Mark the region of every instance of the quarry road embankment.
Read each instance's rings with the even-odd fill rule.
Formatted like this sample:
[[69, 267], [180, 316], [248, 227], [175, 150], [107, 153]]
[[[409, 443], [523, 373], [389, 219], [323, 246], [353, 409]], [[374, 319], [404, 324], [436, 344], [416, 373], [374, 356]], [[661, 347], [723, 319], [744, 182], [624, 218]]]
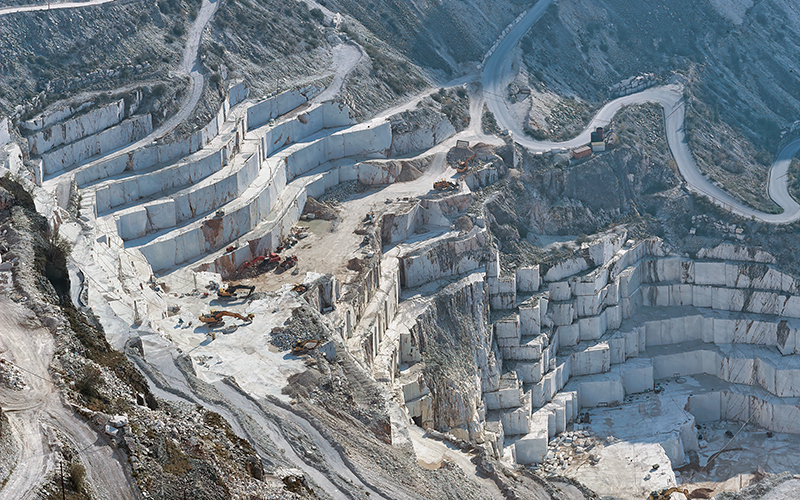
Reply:
[[[0, 492], [0, 498], [18, 499], [39, 498], [37, 492], [57, 465], [58, 439], [66, 440], [77, 453], [85, 468], [87, 477], [95, 488], [96, 498], [103, 500], [132, 500], [138, 497], [136, 484], [125, 470], [126, 459], [118, 448], [110, 446], [103, 436], [93, 429], [70, 408], [64, 405], [48, 370], [54, 351], [54, 340], [49, 331], [37, 326], [38, 321], [23, 307], [4, 299], [0, 303], [4, 313], [0, 318], [0, 345], [6, 358], [21, 370], [25, 386], [21, 391], [0, 387], [0, 405], [8, 417], [11, 430], [19, 448], [16, 464]], [[60, 431], [57, 439], [54, 430]]]
[[198, 56], [200, 44], [204, 30], [212, 18], [221, 0], [203, 0], [202, 5], [194, 21], [188, 31], [181, 64], [174, 72], [180, 76], [188, 76], [190, 83], [189, 93], [180, 105], [178, 111], [157, 128], [143, 138], [122, 148], [103, 155], [99, 158], [95, 157], [86, 162], [81, 163], [76, 167], [82, 167], [122, 156], [148, 145], [170, 133], [182, 123], [188, 119], [202, 97], [204, 86], [203, 66]]
[[24, 12], [41, 11], [65, 9], [78, 8], [99, 5], [119, 1], [117, 0], [90, 0], [83, 2], [50, 2], [34, 5], [25, 5], [0, 8], [0, 16], [11, 14]]
[[611, 101], [602, 108], [583, 132], [573, 139], [562, 142], [536, 141], [526, 136], [503, 98], [506, 86], [513, 75], [513, 60], [509, 56], [524, 35], [541, 17], [553, 0], [540, 0], [529, 11], [506, 35], [485, 63], [482, 80], [486, 105], [494, 115], [500, 127], [511, 131], [517, 143], [533, 151], [549, 151], [555, 149], [577, 147], [589, 143], [591, 133], [596, 127], [608, 125], [618, 110], [627, 105], [654, 101], [664, 107], [667, 141], [689, 191], [705, 196], [721, 208], [746, 218], [753, 218], [762, 222], [776, 224], [792, 223], [800, 219], [800, 206], [788, 193], [788, 168], [792, 158], [800, 149], [800, 139], [784, 147], [771, 167], [768, 185], [769, 197], [784, 210], [777, 214], [765, 213], [747, 206], [713, 183], [700, 172], [686, 141], [684, 125], [685, 109], [681, 85], [669, 85], [650, 89]]

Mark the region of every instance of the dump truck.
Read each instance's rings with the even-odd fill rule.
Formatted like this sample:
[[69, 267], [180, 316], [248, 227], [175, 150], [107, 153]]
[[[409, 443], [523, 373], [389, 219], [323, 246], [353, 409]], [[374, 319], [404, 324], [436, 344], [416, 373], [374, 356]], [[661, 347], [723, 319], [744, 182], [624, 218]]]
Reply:
[[203, 323], [211, 325], [219, 325], [224, 322], [223, 317], [231, 317], [239, 319], [246, 323], [252, 322], [254, 314], [249, 314], [246, 316], [236, 313], [222, 310], [220, 311], [213, 310], [208, 314], [203, 314], [199, 316], [199, 320]]
[[[217, 291], [219, 299], [231, 299], [246, 298], [250, 296], [255, 290], [255, 286], [243, 285], [232, 285], [234, 286], [229, 286], [225, 289], [221, 288]], [[242, 296], [235, 293], [239, 290], [250, 290], [247, 294]]]
[[445, 179], [441, 179], [433, 183], [434, 189], [441, 191], [456, 190], [458, 187], [457, 183], [449, 181]]

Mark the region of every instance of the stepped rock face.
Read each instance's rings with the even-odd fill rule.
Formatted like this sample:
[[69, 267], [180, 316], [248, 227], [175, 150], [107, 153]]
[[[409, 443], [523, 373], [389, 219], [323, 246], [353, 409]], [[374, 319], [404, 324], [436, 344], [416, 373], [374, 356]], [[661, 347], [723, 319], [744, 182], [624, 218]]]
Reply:
[[492, 351], [483, 279], [465, 278], [441, 291], [425, 311], [417, 318], [415, 331], [425, 367], [424, 375], [433, 397], [434, 427], [439, 431], [452, 433], [458, 437], [472, 441], [482, 441], [483, 427], [478, 415], [483, 387], [497, 386], [499, 375], [495, 355]]

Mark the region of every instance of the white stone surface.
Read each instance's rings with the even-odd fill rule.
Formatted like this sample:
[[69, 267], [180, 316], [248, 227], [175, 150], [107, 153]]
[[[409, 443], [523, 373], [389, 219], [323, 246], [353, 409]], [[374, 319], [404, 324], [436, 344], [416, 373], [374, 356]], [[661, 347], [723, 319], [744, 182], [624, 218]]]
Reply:
[[524, 465], [542, 463], [546, 457], [548, 440], [548, 415], [540, 410], [533, 414], [529, 433], [519, 438], [514, 441], [516, 452], [516, 462]]
[[41, 155], [61, 145], [71, 143], [97, 133], [119, 123], [125, 116], [125, 100], [120, 100], [99, 108], [94, 109], [85, 114], [52, 126], [35, 134], [28, 138], [28, 142], [31, 155], [36, 156]]
[[698, 259], [711, 259], [737, 261], [743, 261], [767, 263], [775, 263], [775, 258], [766, 252], [750, 247], [739, 246], [728, 243], [723, 243], [711, 249], [704, 248], [699, 250], [698, 255]]
[[531, 301], [527, 301], [519, 306], [520, 330], [522, 336], [536, 336], [540, 334], [541, 330], [541, 311], [540, 300], [534, 299]]
[[295, 90], [291, 90], [263, 100], [247, 108], [247, 116], [249, 128], [256, 128], [281, 115], [305, 103], [307, 100], [304, 96]]
[[4, 118], [0, 120], [0, 147], [4, 146], [10, 142], [11, 142], [11, 139], [9, 131], [8, 122], [8, 118]]
[[695, 266], [695, 276], [694, 283], [697, 285], [704, 285], [725, 286], [726, 282], [726, 264], [722, 262], [696, 261]]
[[137, 115], [97, 134], [90, 136], [49, 152], [42, 156], [44, 174], [50, 174], [63, 169], [67, 169], [78, 163], [100, 154], [107, 153], [142, 138], [152, 131], [152, 123], [150, 115]]
[[579, 342], [580, 336], [580, 330], [578, 324], [571, 324], [557, 327], [558, 334], [560, 341], [560, 346], [563, 347], [574, 346]]
[[581, 341], [592, 340], [597, 340], [606, 332], [608, 327], [606, 314], [605, 310], [597, 316], [582, 318], [578, 320], [580, 331], [580, 337]]
[[539, 265], [518, 268], [516, 271], [516, 278], [517, 290], [524, 293], [535, 292], [539, 290], [539, 284], [540, 280], [539, 273]]
[[551, 301], [566, 301], [570, 300], [571, 296], [571, 290], [570, 286], [568, 282], [553, 282], [548, 284], [549, 297]]
[[588, 345], [578, 344], [577, 350], [572, 352], [570, 361], [571, 363], [571, 376], [588, 375], [609, 372], [611, 362], [609, 345], [604, 342], [593, 345]]
[[572, 324], [574, 316], [573, 303], [567, 303], [551, 302], [549, 305], [549, 309], [552, 313], [553, 323], [556, 327]]
[[586, 270], [590, 267], [588, 260], [582, 257], [575, 258], [560, 262], [553, 265], [544, 273], [543, 278], [544, 281], [549, 282], [558, 281]]
[[512, 315], [512, 317], [502, 319], [494, 323], [494, 327], [495, 337], [499, 347], [519, 346], [520, 336], [520, 315]]
[[632, 359], [619, 366], [620, 374], [622, 378], [623, 388], [626, 395], [643, 393], [654, 388], [653, 363], [648, 359]]
[[228, 100], [231, 107], [241, 102], [247, 98], [249, 94], [249, 88], [245, 81], [241, 81], [231, 86], [228, 90]]

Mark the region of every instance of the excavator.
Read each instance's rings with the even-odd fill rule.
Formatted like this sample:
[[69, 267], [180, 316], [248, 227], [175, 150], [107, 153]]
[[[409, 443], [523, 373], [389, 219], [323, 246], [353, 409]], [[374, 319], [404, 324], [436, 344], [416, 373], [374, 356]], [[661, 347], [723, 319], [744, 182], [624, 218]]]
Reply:
[[295, 255], [285, 257], [283, 261], [278, 265], [279, 269], [284, 270], [290, 269], [296, 265], [298, 261], [297, 255]]
[[[233, 285], [226, 288], [221, 288], [217, 291], [219, 299], [233, 299], [246, 298], [250, 296], [255, 290], [255, 286], [241, 285]], [[241, 296], [235, 294], [237, 290], [249, 290], [248, 295]]]
[[211, 325], [219, 325], [223, 323], [223, 318], [227, 316], [233, 317], [241, 320], [246, 323], [250, 323], [255, 315], [251, 313], [246, 316], [237, 313], [221, 310], [222, 311], [213, 310], [208, 314], [204, 314], [200, 315], [199, 320], [203, 323]]
[[463, 173], [467, 171], [469, 167], [469, 163], [477, 156], [477, 153], [474, 153], [474, 154], [465, 160], [459, 162], [459, 167], [455, 168], [458, 173]]
[[305, 354], [319, 346], [322, 342], [321, 340], [313, 339], [314, 340], [297, 341], [293, 344], [291, 348], [292, 354], [296, 355], [300, 355]]
[[456, 190], [458, 187], [457, 183], [449, 181], [445, 179], [441, 179], [435, 182], [434, 182], [433, 186], [437, 191], [441, 191]]
[[675, 487], [671, 487], [658, 491], [652, 491], [648, 497], [648, 500], [669, 500], [673, 493], [680, 493], [684, 495], [688, 500], [689, 494], [688, 489]]
[[277, 253], [270, 253], [267, 256], [261, 255], [254, 258], [253, 260], [246, 262], [241, 266], [240, 271], [242, 271], [248, 268], [254, 266], [259, 265], [266, 260], [271, 265], [279, 263], [281, 259]]

